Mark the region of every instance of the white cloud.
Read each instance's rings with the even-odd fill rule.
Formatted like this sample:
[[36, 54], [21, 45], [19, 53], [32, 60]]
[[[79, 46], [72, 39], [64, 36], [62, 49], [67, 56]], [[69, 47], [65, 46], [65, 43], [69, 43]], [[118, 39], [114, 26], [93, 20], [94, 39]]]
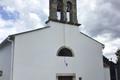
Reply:
[[3, 28], [5, 26], [6, 22], [6, 21], [0, 18], [0, 28]]
[[[43, 0], [4, 0], [0, 1], [0, 3], [5, 5], [9, 7], [6, 9], [13, 10], [17, 10], [19, 12], [20, 16], [19, 20], [15, 21], [13, 26], [16, 27], [16, 30], [21, 31], [22, 31], [22, 29], [23, 27], [23, 30], [32, 29], [39, 28], [37, 27], [42, 27], [43, 25], [41, 21], [42, 18], [39, 16], [43, 15], [42, 17], [45, 17], [43, 14], [48, 14], [46, 10], [48, 9], [48, 7], [47, 9], [48, 5], [45, 5], [45, 1]], [[43, 11], [44, 13], [42, 13], [40, 12]], [[44, 5], [44, 9], [43, 7]]]
[[38, 28], [43, 27], [41, 23], [42, 23], [41, 20], [38, 15], [34, 13], [30, 13], [29, 15], [30, 17], [31, 23], [32, 21], [32, 26], [35, 26], [33, 27]]
[[7, 29], [3, 28], [5, 29], [0, 29], [0, 43], [9, 35], [15, 33], [16, 33], [16, 32], [15, 28], [11, 28]]
[[105, 45], [105, 47], [103, 51], [104, 55], [110, 59], [113, 59], [111, 60], [116, 61], [117, 60], [116, 57], [115, 53], [118, 49], [119, 47], [120, 49], [120, 45], [117, 43], [120, 43], [120, 38], [115, 39], [117, 38], [113, 39], [111, 39], [111, 34], [106, 34], [108, 33], [101, 35], [102, 36], [97, 36], [96, 39], [97, 40], [101, 42]]

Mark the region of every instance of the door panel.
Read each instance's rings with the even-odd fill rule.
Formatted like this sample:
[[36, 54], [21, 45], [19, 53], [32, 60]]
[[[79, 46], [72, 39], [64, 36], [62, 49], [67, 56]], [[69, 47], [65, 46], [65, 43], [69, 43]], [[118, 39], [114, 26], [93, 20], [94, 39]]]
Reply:
[[58, 76], [58, 80], [73, 80], [73, 76]]

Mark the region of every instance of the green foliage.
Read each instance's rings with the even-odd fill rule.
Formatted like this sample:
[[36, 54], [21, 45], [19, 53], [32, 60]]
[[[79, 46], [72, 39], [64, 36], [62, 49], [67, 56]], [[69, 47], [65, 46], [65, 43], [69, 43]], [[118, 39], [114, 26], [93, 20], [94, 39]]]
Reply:
[[119, 61], [120, 59], [120, 49], [118, 49], [115, 54], [116, 54], [117, 57]]

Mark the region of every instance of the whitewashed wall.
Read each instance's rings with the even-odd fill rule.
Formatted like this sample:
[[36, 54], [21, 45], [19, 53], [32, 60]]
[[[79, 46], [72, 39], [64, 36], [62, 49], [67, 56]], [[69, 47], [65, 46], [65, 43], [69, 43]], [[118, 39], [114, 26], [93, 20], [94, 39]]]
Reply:
[[[13, 80], [56, 80], [56, 73], [75, 73], [76, 75], [76, 80], [78, 80], [79, 77], [82, 77], [82, 80], [104, 80], [103, 62], [102, 59], [102, 45], [91, 39], [85, 36], [79, 32], [79, 28], [75, 26], [61, 24], [61, 23], [50, 22], [48, 25], [51, 27], [45, 29], [32, 32], [19, 35], [18, 34], [15, 38], [14, 65], [13, 76]], [[56, 56], [57, 54], [58, 49], [62, 47], [62, 46], [66, 46], [69, 48], [71, 48], [74, 54], [74, 57], [68, 58], [60, 57]], [[64, 62], [68, 62], [68, 66], [66, 66]]]
[[110, 80], [110, 68], [108, 67], [104, 67], [104, 70], [105, 80]]
[[3, 72], [3, 74], [0, 78], [0, 80], [10, 80], [10, 75], [11, 77], [10, 73], [11, 75], [11, 43], [7, 43], [5, 44], [1, 47], [0, 48], [0, 70], [4, 71]]

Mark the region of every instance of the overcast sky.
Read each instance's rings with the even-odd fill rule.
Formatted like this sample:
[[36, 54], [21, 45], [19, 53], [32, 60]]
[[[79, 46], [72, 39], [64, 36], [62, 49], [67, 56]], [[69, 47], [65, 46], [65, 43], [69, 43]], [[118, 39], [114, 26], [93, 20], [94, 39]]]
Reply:
[[[83, 32], [88, 35], [102, 43], [105, 44], [105, 48], [103, 51], [105, 56], [109, 57], [110, 58], [115, 56], [114, 54], [119, 47], [120, 49], [120, 0], [77, 0], [78, 14], [78, 22], [82, 24], [80, 27], [80, 31]], [[44, 27], [44, 22], [48, 19], [49, 11], [49, 0], [0, 0], [0, 41], [4, 40], [9, 34], [11, 34], [28, 30]]]

